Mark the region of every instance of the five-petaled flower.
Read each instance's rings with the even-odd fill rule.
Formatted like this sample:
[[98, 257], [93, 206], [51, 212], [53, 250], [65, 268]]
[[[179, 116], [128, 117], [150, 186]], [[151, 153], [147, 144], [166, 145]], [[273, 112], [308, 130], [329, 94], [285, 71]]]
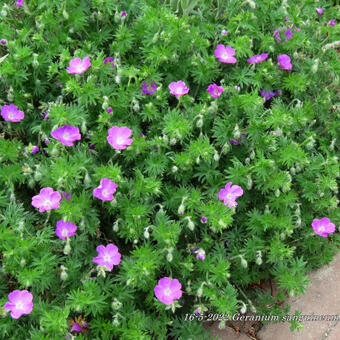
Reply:
[[225, 46], [222, 44], [218, 44], [214, 52], [216, 57], [220, 62], [227, 63], [236, 63], [237, 61], [238, 60], [234, 57], [235, 53], [235, 50], [230, 46]]
[[40, 151], [38, 150], [40, 150], [38, 146], [34, 145], [33, 144], [31, 151], [32, 154], [36, 154], [36, 153]]
[[69, 222], [63, 220], [59, 220], [56, 224], [56, 229], [55, 231], [57, 236], [61, 239], [65, 239], [72, 236], [76, 235], [77, 226]]
[[16, 105], [11, 104], [9, 105], [5, 105], [1, 107], [1, 116], [2, 116], [4, 120], [12, 122], [18, 122], [24, 119], [24, 112], [19, 110], [18, 109]]
[[333, 223], [331, 223], [330, 219], [326, 217], [324, 217], [319, 220], [320, 219], [314, 219], [312, 223], [313, 231], [314, 229], [315, 233], [323, 237], [328, 237], [328, 234], [331, 234], [335, 232], [335, 224]]
[[316, 8], [316, 12], [319, 14], [322, 14], [324, 11], [324, 9], [322, 8]]
[[182, 289], [181, 291], [182, 286], [180, 282], [176, 279], [173, 279], [173, 280], [168, 277], [164, 277], [158, 281], [158, 286], [157, 284], [154, 288], [154, 292], [158, 300], [167, 305], [169, 305], [173, 303], [175, 299], [180, 299], [182, 295]]
[[237, 198], [243, 195], [243, 191], [241, 187], [237, 185], [232, 185], [232, 182], [228, 182], [225, 187], [226, 188], [221, 189], [219, 193], [219, 199], [223, 201], [224, 201], [224, 205], [229, 207], [230, 208], [235, 207], [239, 204], [236, 201]]
[[288, 70], [292, 70], [292, 66], [290, 57], [289, 56], [285, 54], [282, 54], [278, 56], [277, 59], [281, 69]]
[[268, 55], [267, 53], [262, 53], [264, 54], [256, 55], [253, 56], [246, 61], [249, 63], [254, 63], [256, 64], [261, 62], [267, 59]]
[[207, 89], [207, 91], [211, 94], [213, 98], [218, 98], [224, 90], [222, 86], [218, 86], [218, 85], [214, 83], [215, 84], [210, 84]]
[[75, 141], [81, 139], [81, 135], [79, 130], [77, 127], [66, 125], [63, 126], [51, 132], [52, 137], [56, 139], [63, 144], [67, 146], [73, 146]]
[[203, 262], [205, 259], [205, 253], [204, 249], [200, 248], [196, 251], [197, 256], [196, 254], [196, 259], [201, 259]]
[[132, 130], [126, 127], [122, 127], [114, 126], [108, 130], [108, 134], [107, 139], [108, 142], [114, 149], [119, 150], [125, 149], [128, 146], [132, 144], [133, 140], [129, 138], [132, 134]]
[[16, 4], [19, 8], [23, 6], [24, 5], [24, 1], [22, 0], [17, 0], [16, 3]]
[[333, 19], [329, 21], [328, 25], [331, 26], [335, 26], [335, 21], [337, 20]]
[[93, 196], [101, 200], [106, 201], [110, 201], [114, 199], [113, 195], [116, 191], [118, 185], [107, 178], [103, 178], [100, 182], [100, 186], [94, 189], [93, 192]]
[[88, 57], [81, 59], [77, 57], [78, 58], [75, 58], [70, 61], [70, 66], [67, 68], [67, 72], [70, 74], [81, 74], [85, 72], [91, 65], [90, 58]]
[[43, 212], [47, 210], [58, 209], [60, 204], [60, 201], [62, 197], [58, 191], [54, 191], [52, 187], [41, 188], [39, 195], [32, 197], [32, 204], [35, 208], [39, 208], [39, 212]]
[[157, 88], [155, 81], [152, 81], [149, 86], [147, 82], [143, 82], [141, 85], [142, 91], [142, 95], [146, 94], [151, 95], [153, 95], [154, 92], [156, 92]]
[[5, 302], [4, 309], [11, 311], [11, 317], [15, 319], [19, 319], [22, 315], [31, 313], [33, 308], [33, 295], [29, 292], [26, 290], [13, 290], [8, 296], [9, 302]]
[[176, 96], [176, 98], [177, 98], [188, 93], [189, 91], [189, 87], [188, 89], [184, 81], [179, 81], [170, 83], [168, 87], [170, 89], [170, 93]]
[[97, 257], [93, 258], [93, 262], [97, 264], [99, 266], [105, 267], [110, 271], [112, 270], [114, 265], [118, 265], [120, 263], [121, 259], [121, 255], [118, 250], [118, 247], [113, 244], [109, 243], [106, 247], [103, 245], [99, 245], [96, 249], [98, 253]]

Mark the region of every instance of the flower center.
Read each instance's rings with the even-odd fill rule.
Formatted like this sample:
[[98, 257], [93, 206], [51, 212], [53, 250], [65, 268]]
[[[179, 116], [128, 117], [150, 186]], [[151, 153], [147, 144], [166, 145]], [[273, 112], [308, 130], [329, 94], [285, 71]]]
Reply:
[[105, 188], [103, 191], [102, 189], [102, 195], [106, 197], [110, 194], [109, 193]]
[[226, 196], [227, 199], [232, 199], [233, 198], [231, 193], [228, 193]]
[[222, 59], [228, 59], [229, 56], [228, 56], [227, 52], [223, 52], [222, 55]]
[[111, 260], [111, 256], [109, 254], [105, 254], [103, 258], [105, 260], [103, 261], [110, 262]]
[[67, 229], [63, 229], [62, 232], [62, 236], [67, 237], [68, 233]]
[[116, 143], [120, 145], [124, 143], [124, 141], [122, 137], [118, 137], [116, 141]]
[[318, 228], [319, 233], [320, 232], [324, 232], [325, 231], [325, 227], [323, 226], [322, 226]]
[[16, 303], [16, 309], [23, 309], [24, 307], [23, 303], [20, 301]]
[[165, 290], [164, 288], [164, 295], [168, 296], [172, 293], [171, 292], [170, 288], [166, 288]]
[[45, 201], [45, 206], [50, 207], [52, 204], [52, 202], [48, 199], [46, 200]]
[[69, 140], [70, 138], [70, 134], [67, 132], [66, 131], [63, 135], [63, 137], [65, 140]]
[[14, 117], [14, 113], [12, 112], [11, 111], [8, 115], [9, 120], [10, 119], [13, 119]]

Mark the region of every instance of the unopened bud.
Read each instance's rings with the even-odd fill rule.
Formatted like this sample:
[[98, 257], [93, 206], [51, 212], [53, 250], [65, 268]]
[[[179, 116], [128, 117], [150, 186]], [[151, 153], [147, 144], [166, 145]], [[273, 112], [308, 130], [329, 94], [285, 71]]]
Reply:
[[247, 262], [244, 258], [245, 257], [241, 256], [241, 265], [243, 268], [247, 268], [248, 267], [248, 263]]
[[69, 19], [69, 15], [66, 11], [65, 9], [62, 13], [63, 15], [63, 16], [66, 20]]
[[177, 166], [173, 166], [172, 169], [173, 174], [174, 173], [178, 171], [178, 167]]
[[216, 162], [218, 162], [220, 158], [218, 152], [217, 153], [216, 149], [213, 157]]
[[65, 281], [68, 277], [68, 275], [66, 271], [62, 271], [60, 275], [60, 279], [63, 281]]

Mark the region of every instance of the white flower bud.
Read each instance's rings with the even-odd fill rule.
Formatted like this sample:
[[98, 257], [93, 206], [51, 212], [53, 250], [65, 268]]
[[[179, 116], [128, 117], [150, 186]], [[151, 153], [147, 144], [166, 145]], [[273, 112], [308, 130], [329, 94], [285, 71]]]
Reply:
[[217, 153], [216, 149], [213, 157], [216, 162], [218, 162], [220, 158], [218, 152]]
[[66, 271], [62, 271], [60, 275], [60, 279], [63, 281], [67, 280], [68, 276], [67, 272]]
[[1, 15], [4, 17], [8, 16], [7, 15], [7, 11], [4, 9], [1, 10]]
[[119, 75], [116, 75], [115, 77], [115, 81], [118, 85], [119, 84], [121, 80]]
[[149, 239], [150, 235], [148, 231], [148, 228], [150, 227], [148, 227], [144, 229], [144, 233], [143, 234], [146, 239]]
[[69, 255], [71, 251], [71, 247], [70, 245], [69, 238], [68, 238], [65, 246], [64, 247], [63, 252], [65, 255]]
[[241, 314], [245, 314], [247, 310], [247, 308], [246, 304], [242, 302], [242, 306], [240, 310]]
[[276, 189], [275, 193], [275, 197], [279, 197], [280, 195], [280, 190], [278, 189]]
[[69, 14], [65, 11], [67, 10], [63, 10], [62, 15], [63, 13], [63, 16], [66, 20], [69, 19]]
[[233, 138], [238, 139], [241, 135], [241, 133], [239, 129], [238, 124], [236, 124], [233, 132]]
[[173, 166], [172, 169], [173, 174], [174, 173], [178, 171], [178, 167], [177, 166]]
[[247, 262], [244, 258], [245, 257], [241, 256], [241, 265], [243, 268], [247, 268], [248, 267], [248, 263]]
[[191, 217], [187, 217], [188, 221], [188, 227], [192, 232], [195, 228], [195, 225], [190, 218]]
[[112, 309], [117, 310], [121, 308], [122, 304], [119, 300], [116, 299], [118, 298], [114, 298], [114, 299], [111, 305]]
[[23, 259], [21, 259], [20, 264], [21, 267], [24, 267], [26, 265], [26, 261], [23, 257]]
[[170, 262], [174, 259], [173, 258], [172, 252], [168, 252], [167, 257], [167, 261]]
[[199, 289], [197, 291], [197, 296], [200, 297], [202, 296], [203, 292], [203, 286], [199, 287]]

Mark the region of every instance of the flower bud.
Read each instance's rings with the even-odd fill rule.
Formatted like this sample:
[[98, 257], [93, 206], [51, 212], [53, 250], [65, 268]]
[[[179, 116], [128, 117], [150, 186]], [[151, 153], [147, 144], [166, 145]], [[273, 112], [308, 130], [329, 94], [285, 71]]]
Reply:
[[172, 169], [173, 174], [174, 173], [178, 171], [178, 167], [177, 166], [173, 166]]
[[256, 151], [252, 150], [249, 156], [252, 160], [255, 158], [255, 152]]
[[63, 270], [60, 275], [60, 279], [63, 281], [67, 280], [68, 276], [67, 272]]
[[243, 268], [247, 268], [248, 267], [248, 263], [247, 262], [243, 257], [242, 255], [241, 258], [241, 265]]
[[218, 152], [217, 153], [216, 149], [213, 157], [216, 162], [218, 162], [220, 158]]
[[233, 137], [234, 139], [238, 139], [241, 135], [241, 133], [239, 129], [238, 124], [236, 124], [233, 132]]
[[242, 314], [245, 314], [247, 310], [247, 308], [246, 304], [242, 302], [242, 306], [240, 310], [241, 315]]
[[63, 10], [62, 14], [63, 16], [66, 20], [69, 19], [69, 15], [66, 10]]
[[203, 286], [201, 285], [197, 291], [197, 296], [200, 297], [202, 296], [203, 292]]
[[23, 259], [21, 259], [20, 264], [21, 267], [24, 267], [26, 265], [26, 261], [23, 257]]
[[65, 255], [69, 255], [71, 251], [71, 247], [69, 242], [68, 241], [64, 247], [63, 252]]
[[114, 298], [114, 299], [111, 305], [112, 309], [117, 310], [121, 308], [122, 304], [119, 300], [116, 299], [118, 298]]
[[248, 190], [250, 190], [252, 188], [253, 182], [251, 176], [249, 176], [251, 175], [247, 176], [247, 184], [246, 185]]
[[278, 189], [276, 189], [275, 193], [275, 197], [279, 197], [280, 195], [280, 190]]
[[170, 262], [174, 259], [173, 258], [172, 252], [168, 252], [167, 257], [167, 261]]
[[189, 216], [187, 217], [188, 221], [188, 227], [192, 232], [195, 228], [195, 225], [192, 221], [190, 217]]

